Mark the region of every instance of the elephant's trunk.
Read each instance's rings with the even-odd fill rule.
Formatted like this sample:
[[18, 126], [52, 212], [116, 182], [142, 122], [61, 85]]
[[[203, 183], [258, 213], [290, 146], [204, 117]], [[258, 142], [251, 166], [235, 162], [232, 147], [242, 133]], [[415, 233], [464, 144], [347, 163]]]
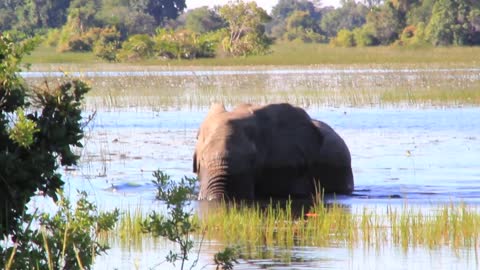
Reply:
[[200, 175], [201, 187], [198, 198], [200, 200], [210, 200], [221, 199], [224, 197], [226, 190], [226, 180], [228, 176], [226, 172], [227, 166], [223, 164], [219, 165], [217, 164], [213, 170], [211, 167], [204, 168], [203, 166], [200, 170]]

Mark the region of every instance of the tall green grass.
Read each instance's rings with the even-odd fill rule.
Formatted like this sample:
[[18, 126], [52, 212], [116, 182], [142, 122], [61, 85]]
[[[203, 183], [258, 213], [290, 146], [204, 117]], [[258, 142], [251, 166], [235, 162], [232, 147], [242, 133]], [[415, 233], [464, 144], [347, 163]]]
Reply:
[[[178, 68], [187, 69], [204, 66], [212, 67], [221, 66], [256, 66], [260, 68], [264, 66], [297, 66], [328, 65], [344, 67], [371, 66], [422, 68], [443, 67], [478, 67], [480, 63], [480, 47], [429, 47], [419, 48], [383, 47], [336, 48], [323, 44], [279, 43], [272, 46], [270, 54], [243, 58], [219, 58], [188, 60], [169, 60], [153, 59], [140, 62], [109, 64], [98, 59], [91, 53], [57, 53], [54, 48], [41, 46], [34, 51], [31, 56], [25, 57], [26, 61], [34, 64], [34, 68], [48, 70], [52, 68], [52, 64], [79, 64], [73, 70], [85, 68], [89, 70], [131, 70], [137, 67]], [[63, 68], [71, 70], [68, 65]]]
[[[151, 76], [147, 75], [136, 77], [129, 76], [113, 77], [84, 77], [92, 85], [92, 91], [87, 95], [86, 107], [111, 109], [120, 108], [146, 108], [156, 110], [168, 108], [199, 108], [207, 107], [213, 102], [222, 102], [228, 105], [233, 105], [243, 102], [258, 104], [277, 102], [289, 102], [303, 107], [316, 106], [357, 106], [455, 106], [480, 104], [480, 78], [476, 70], [433, 71], [391, 71], [378, 73], [364, 72], [341, 72], [322, 74], [310, 74], [306, 73], [275, 75], [262, 74], [240, 75], [197, 76], [193, 74], [188, 76]], [[40, 80], [28, 80], [33, 84], [40, 83]]]
[[[286, 251], [285, 260], [289, 259], [288, 251], [298, 246], [319, 247], [340, 247], [351, 249], [361, 248], [365, 250], [397, 247], [406, 252], [415, 248], [432, 249], [447, 248], [458, 254], [460, 250], [468, 250], [477, 253], [480, 237], [480, 212], [478, 208], [464, 204], [445, 204], [428, 207], [422, 206], [417, 207], [406, 204], [402, 206], [389, 206], [377, 208], [362, 208], [354, 210], [338, 204], [327, 205], [317, 204], [307, 209], [292, 206], [291, 202], [285, 203], [271, 203], [266, 205], [237, 203], [210, 205], [206, 208], [202, 207], [202, 213], [194, 218], [201, 228], [197, 237], [197, 245], [204, 241], [215, 241], [227, 246], [240, 246], [244, 258], [273, 258], [272, 250], [278, 249]], [[114, 236], [130, 240], [123, 243], [123, 247], [141, 248], [138, 244], [142, 237], [150, 239], [151, 235], [142, 234], [136, 225], [125, 225], [138, 223], [140, 218], [136, 215], [127, 214], [122, 216]]]
[[[347, 209], [337, 204], [327, 207], [322, 204], [317, 205], [311, 209], [307, 209], [299, 215], [292, 214], [292, 209], [288, 203], [286, 208], [278, 205], [270, 205], [265, 209], [255, 206], [234, 205], [228, 206], [223, 204], [201, 217], [201, 223], [207, 233], [207, 238], [221, 241], [227, 244], [238, 244], [245, 247], [253, 257], [265, 248], [276, 246], [290, 250], [294, 246], [317, 246], [321, 247], [342, 246], [349, 248], [362, 247], [372, 247], [377, 248], [397, 246], [405, 250], [418, 247], [429, 248], [449, 247], [453, 250], [466, 249], [477, 249], [480, 232], [480, 212], [474, 207], [463, 204], [438, 205], [433, 211], [406, 205], [400, 208], [389, 206], [387, 211], [365, 208], [353, 213]], [[309, 212], [308, 216], [304, 218], [304, 212]]]

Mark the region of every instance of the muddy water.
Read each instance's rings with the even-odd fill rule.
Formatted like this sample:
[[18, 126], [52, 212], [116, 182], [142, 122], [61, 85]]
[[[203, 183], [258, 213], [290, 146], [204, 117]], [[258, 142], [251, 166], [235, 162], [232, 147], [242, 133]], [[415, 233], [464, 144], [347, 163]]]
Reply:
[[[409, 202], [427, 208], [435, 204], [453, 202], [480, 203], [480, 108], [418, 109], [373, 109], [333, 108], [308, 110], [311, 116], [329, 123], [345, 140], [351, 151], [356, 185], [354, 195], [337, 197], [338, 202], [348, 205], [353, 209], [366, 207], [381, 207]], [[123, 110], [114, 112], [98, 111], [95, 120], [90, 124], [82, 154], [83, 158], [80, 167], [75, 170], [64, 172], [68, 190], [82, 189], [88, 191], [102, 209], [138, 207], [146, 211], [163, 206], [155, 201], [152, 172], [159, 168], [176, 179], [192, 175], [192, 156], [197, 129], [207, 110], [193, 111], [186, 110], [153, 112]], [[341, 269], [474, 269], [479, 265], [472, 250], [460, 250], [457, 254], [446, 248], [431, 250], [419, 248], [405, 251], [398, 247], [383, 247], [379, 249], [361, 247], [352, 249], [341, 246], [328, 248], [310, 247], [296, 247], [292, 250], [269, 250], [277, 259], [241, 261], [237, 269], [265, 268], [272, 269], [316, 269], [320, 268]], [[109, 255], [98, 258], [96, 269], [149, 269], [162, 261], [170, 247], [153, 242], [140, 249], [124, 248], [115, 244]], [[207, 265], [221, 244], [213, 242], [203, 246], [199, 265]], [[169, 269], [165, 263], [154, 269]], [[285, 256], [289, 262], [285, 265]]]

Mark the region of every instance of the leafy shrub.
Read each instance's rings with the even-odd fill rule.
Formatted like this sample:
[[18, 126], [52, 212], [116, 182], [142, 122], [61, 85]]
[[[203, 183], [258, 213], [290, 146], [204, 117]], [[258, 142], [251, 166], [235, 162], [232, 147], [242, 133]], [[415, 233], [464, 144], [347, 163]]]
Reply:
[[152, 181], [157, 187], [157, 199], [166, 201], [168, 212], [168, 216], [163, 216], [153, 212], [147, 219], [143, 221], [143, 228], [148, 232], [152, 232], [154, 235], [164, 237], [180, 246], [180, 253], [170, 252], [165, 259], [169, 262], [174, 263], [180, 259], [182, 269], [194, 244], [189, 235], [199, 229], [199, 225], [193, 222], [193, 210], [186, 211], [185, 208], [190, 204], [189, 197], [194, 191], [196, 179], [184, 177], [179, 184], [169, 178], [171, 177], [159, 170], [153, 174], [156, 179]]
[[[152, 174], [155, 178], [152, 182], [157, 188], [156, 198], [160, 200], [164, 200], [167, 206], [168, 215], [163, 215], [153, 212], [149, 217], [142, 221], [142, 226], [145, 232], [150, 232], [157, 236], [163, 237], [173, 242], [178, 245], [180, 249], [179, 253], [172, 251], [166, 256], [166, 260], [174, 265], [176, 261], [181, 261], [181, 265], [180, 269], [184, 269], [184, 265], [194, 246], [194, 242], [191, 238], [192, 234], [198, 232], [199, 226], [194, 217], [193, 210], [186, 210], [190, 204], [190, 201], [195, 189], [196, 178], [190, 178], [186, 177], [182, 178], [180, 182], [174, 181], [166, 174], [159, 169]], [[237, 263], [238, 248], [226, 247], [224, 250], [214, 255], [214, 261], [218, 269], [233, 269], [233, 263]], [[198, 256], [190, 268], [195, 267], [198, 261]]]
[[425, 36], [425, 24], [421, 22], [416, 25], [416, 26], [412, 25], [405, 27], [401, 34], [400, 39], [396, 41], [395, 45], [414, 47], [423, 46], [429, 46], [429, 43], [426, 41]]
[[117, 58], [122, 61], [132, 61], [149, 58], [153, 56], [155, 43], [148, 35], [144, 34], [140, 34], [138, 35], [134, 35], [130, 37], [127, 41], [123, 42], [121, 48], [118, 53]]
[[196, 33], [190, 30], [181, 30], [175, 31], [171, 29], [159, 29], [154, 39], [155, 43], [155, 50], [157, 55], [170, 59], [191, 59], [201, 57], [213, 57], [215, 54], [215, 50], [219, 41], [219, 35], [214, 32], [202, 34]]
[[89, 36], [85, 35], [73, 35], [68, 41], [68, 47], [66, 47], [66, 51], [75, 51], [79, 52], [84, 51], [91, 51], [92, 49], [92, 44], [93, 40], [91, 40]]
[[172, 29], [160, 29], [154, 38], [155, 42], [155, 50], [159, 56], [164, 57], [171, 59], [179, 59], [184, 58], [188, 59], [192, 58], [196, 58], [198, 34], [195, 33], [189, 30], [181, 30], [175, 31]]
[[118, 42], [120, 39], [120, 34], [115, 27], [102, 28], [94, 27], [96, 28], [91, 28], [86, 32], [68, 35], [67, 37], [60, 38], [61, 41], [56, 49], [61, 52], [72, 51], [92, 51], [95, 45], [95, 43], [99, 42], [104, 45], [110, 43]]
[[45, 38], [44, 43], [45, 44], [50, 47], [55, 47], [58, 45], [61, 33], [59, 29], [49, 29], [47, 33]]
[[199, 43], [198, 47], [197, 56], [198, 58], [203, 57], [215, 57], [217, 53], [219, 46], [225, 31], [225, 29], [220, 29], [220, 30], [208, 32], [200, 35], [198, 38], [198, 43]]
[[326, 41], [326, 40], [325, 36], [321, 35], [322, 34], [317, 33], [310, 28], [305, 29], [303, 28], [297, 28], [295, 29], [289, 29], [291, 30], [285, 32], [283, 38], [284, 40], [293, 41], [300, 41], [306, 43], [321, 43]]
[[331, 42], [332, 45], [338, 47], [351, 47], [355, 46], [355, 41], [354, 34], [350, 31], [346, 29], [343, 29], [339, 31], [337, 35]]
[[106, 43], [99, 41], [97, 41], [94, 45], [93, 49], [93, 53], [98, 57], [109, 62], [114, 62], [118, 61], [117, 56], [117, 54], [120, 48], [120, 42], [114, 41], [116, 42], [110, 42]]
[[99, 32], [93, 45], [93, 51], [96, 56], [100, 58], [108, 61], [113, 62], [117, 61], [117, 53], [121, 46], [120, 41], [121, 35], [119, 31], [118, 32], [114, 26], [110, 28], [102, 28], [100, 32]]
[[353, 32], [355, 43], [355, 45], [360, 46], [374, 46], [379, 44], [378, 40], [376, 39], [374, 31], [367, 25], [362, 26], [364, 27], [354, 29]]
[[[27, 227], [22, 229], [15, 236], [15, 245], [0, 251], [0, 255], [3, 259], [0, 265], [6, 269], [90, 269], [93, 264], [94, 257], [103, 253], [108, 249], [107, 245], [100, 242], [99, 238], [101, 234], [112, 230], [118, 219], [119, 211], [103, 213], [98, 213], [96, 206], [87, 200], [87, 194], [82, 192], [74, 208], [69, 200], [60, 193], [60, 198], [56, 204], [58, 209], [54, 215], [46, 214], [25, 215], [24, 220]], [[32, 229], [31, 223], [39, 223], [39, 228]]]
[[[0, 156], [0, 222], [0, 232], [1, 236], [16, 235], [23, 222], [20, 217], [27, 212], [27, 204], [37, 191], [56, 200], [56, 191], [64, 184], [57, 170], [61, 166], [70, 166], [76, 164], [78, 157], [71, 150], [72, 146], [81, 147], [80, 141], [83, 137], [81, 109], [81, 102], [89, 88], [84, 82], [77, 80], [67, 80], [54, 87], [50, 87], [46, 84], [32, 92], [18, 75], [21, 70], [19, 65], [24, 54], [32, 50], [34, 45], [30, 42], [14, 42], [7, 36], [0, 36], [0, 101]], [[27, 96], [32, 97], [27, 101]]]

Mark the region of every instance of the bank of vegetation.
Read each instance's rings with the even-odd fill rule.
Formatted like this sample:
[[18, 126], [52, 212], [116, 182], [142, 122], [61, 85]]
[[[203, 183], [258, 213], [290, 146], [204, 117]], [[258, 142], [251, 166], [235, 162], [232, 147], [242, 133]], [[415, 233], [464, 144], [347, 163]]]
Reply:
[[184, 0], [159, 1], [155, 0], [132, 1], [122, 0], [70, 0], [52, 1], [14, 0], [0, 3], [0, 31], [10, 33], [18, 39], [30, 36], [40, 36], [44, 45], [53, 48], [59, 52], [89, 52], [106, 61], [135, 61], [149, 59], [185, 59], [259, 55], [271, 53], [271, 44], [282, 42], [325, 44], [338, 47], [357, 47], [386, 45], [404, 47], [463, 46], [480, 44], [480, 2], [473, 0], [379, 0], [361, 1], [345, 0], [336, 8], [322, 5], [320, 1], [293, 0], [280, 0], [269, 14], [253, 2], [238, 0], [213, 8], [203, 7], [187, 10]]

